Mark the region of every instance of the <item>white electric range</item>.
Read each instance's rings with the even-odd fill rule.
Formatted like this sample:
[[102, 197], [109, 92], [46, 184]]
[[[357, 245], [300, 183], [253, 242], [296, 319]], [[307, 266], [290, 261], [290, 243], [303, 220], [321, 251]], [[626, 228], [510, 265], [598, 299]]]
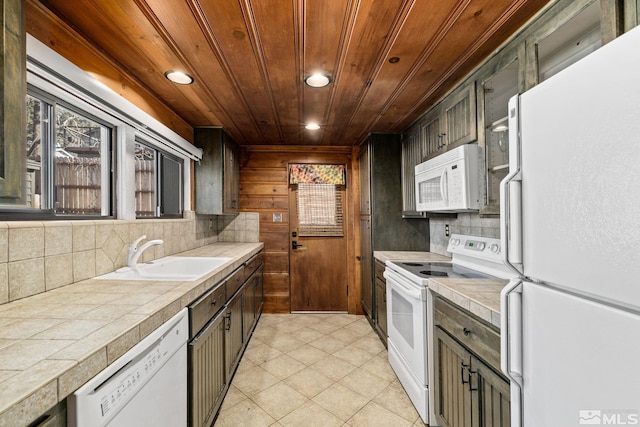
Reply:
[[424, 422], [428, 424], [431, 417], [429, 409], [429, 373], [432, 368], [431, 338], [432, 306], [431, 295], [428, 291], [428, 280], [435, 278], [495, 278], [508, 279], [514, 274], [503, 265], [501, 258], [500, 239], [453, 234], [450, 239], [446, 250], [452, 254], [451, 262], [417, 262], [387, 261], [384, 275], [387, 281], [387, 301], [388, 355], [391, 365]]

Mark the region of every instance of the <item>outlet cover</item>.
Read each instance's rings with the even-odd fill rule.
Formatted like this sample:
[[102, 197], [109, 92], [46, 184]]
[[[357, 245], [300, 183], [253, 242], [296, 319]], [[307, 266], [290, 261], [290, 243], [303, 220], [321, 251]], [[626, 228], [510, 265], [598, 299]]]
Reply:
[[273, 218], [272, 222], [276, 223], [277, 222], [282, 222], [282, 213], [273, 213], [272, 218]]

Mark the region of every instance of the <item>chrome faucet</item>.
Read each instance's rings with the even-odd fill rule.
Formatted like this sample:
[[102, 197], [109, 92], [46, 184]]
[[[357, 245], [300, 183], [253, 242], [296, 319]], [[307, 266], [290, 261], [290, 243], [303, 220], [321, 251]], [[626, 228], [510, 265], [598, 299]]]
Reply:
[[163, 240], [158, 239], [156, 240], [151, 240], [147, 242], [138, 248], [137, 245], [148, 236], [144, 235], [137, 239], [129, 246], [128, 253], [128, 267], [135, 267], [139, 258], [144, 251], [151, 246], [155, 245], [159, 245], [163, 244]]

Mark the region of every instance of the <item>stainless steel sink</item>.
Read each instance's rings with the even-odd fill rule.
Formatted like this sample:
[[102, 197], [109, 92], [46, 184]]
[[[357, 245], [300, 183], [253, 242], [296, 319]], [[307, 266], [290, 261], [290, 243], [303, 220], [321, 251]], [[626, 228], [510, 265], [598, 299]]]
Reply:
[[231, 260], [231, 258], [219, 257], [170, 257], [172, 256], [158, 259], [150, 262], [138, 264], [134, 267], [124, 267], [110, 273], [96, 277], [97, 279], [114, 280], [136, 280], [159, 281], [193, 281], [203, 276]]

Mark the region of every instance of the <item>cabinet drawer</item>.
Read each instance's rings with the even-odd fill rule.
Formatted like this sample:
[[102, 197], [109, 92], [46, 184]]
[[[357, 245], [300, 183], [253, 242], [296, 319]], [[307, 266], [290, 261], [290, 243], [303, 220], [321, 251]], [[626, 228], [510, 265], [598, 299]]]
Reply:
[[224, 282], [220, 282], [188, 306], [190, 314], [190, 336], [192, 337], [200, 331], [206, 324], [226, 303], [226, 295]]
[[257, 270], [259, 266], [264, 263], [264, 256], [262, 251], [254, 256], [245, 263], [245, 270], [244, 272], [245, 278], [249, 278], [253, 272]]
[[455, 338], [462, 344], [490, 365], [499, 372], [500, 370], [500, 337], [499, 332], [486, 324], [478, 320], [463, 310], [440, 298], [435, 298], [435, 323]]
[[385, 264], [377, 260], [375, 262], [375, 276], [381, 280], [386, 283], [386, 281], [383, 275], [385, 268]]
[[241, 287], [245, 280], [245, 269], [244, 264], [235, 270], [226, 280], [226, 285], [227, 297], [231, 298], [237, 290]]

